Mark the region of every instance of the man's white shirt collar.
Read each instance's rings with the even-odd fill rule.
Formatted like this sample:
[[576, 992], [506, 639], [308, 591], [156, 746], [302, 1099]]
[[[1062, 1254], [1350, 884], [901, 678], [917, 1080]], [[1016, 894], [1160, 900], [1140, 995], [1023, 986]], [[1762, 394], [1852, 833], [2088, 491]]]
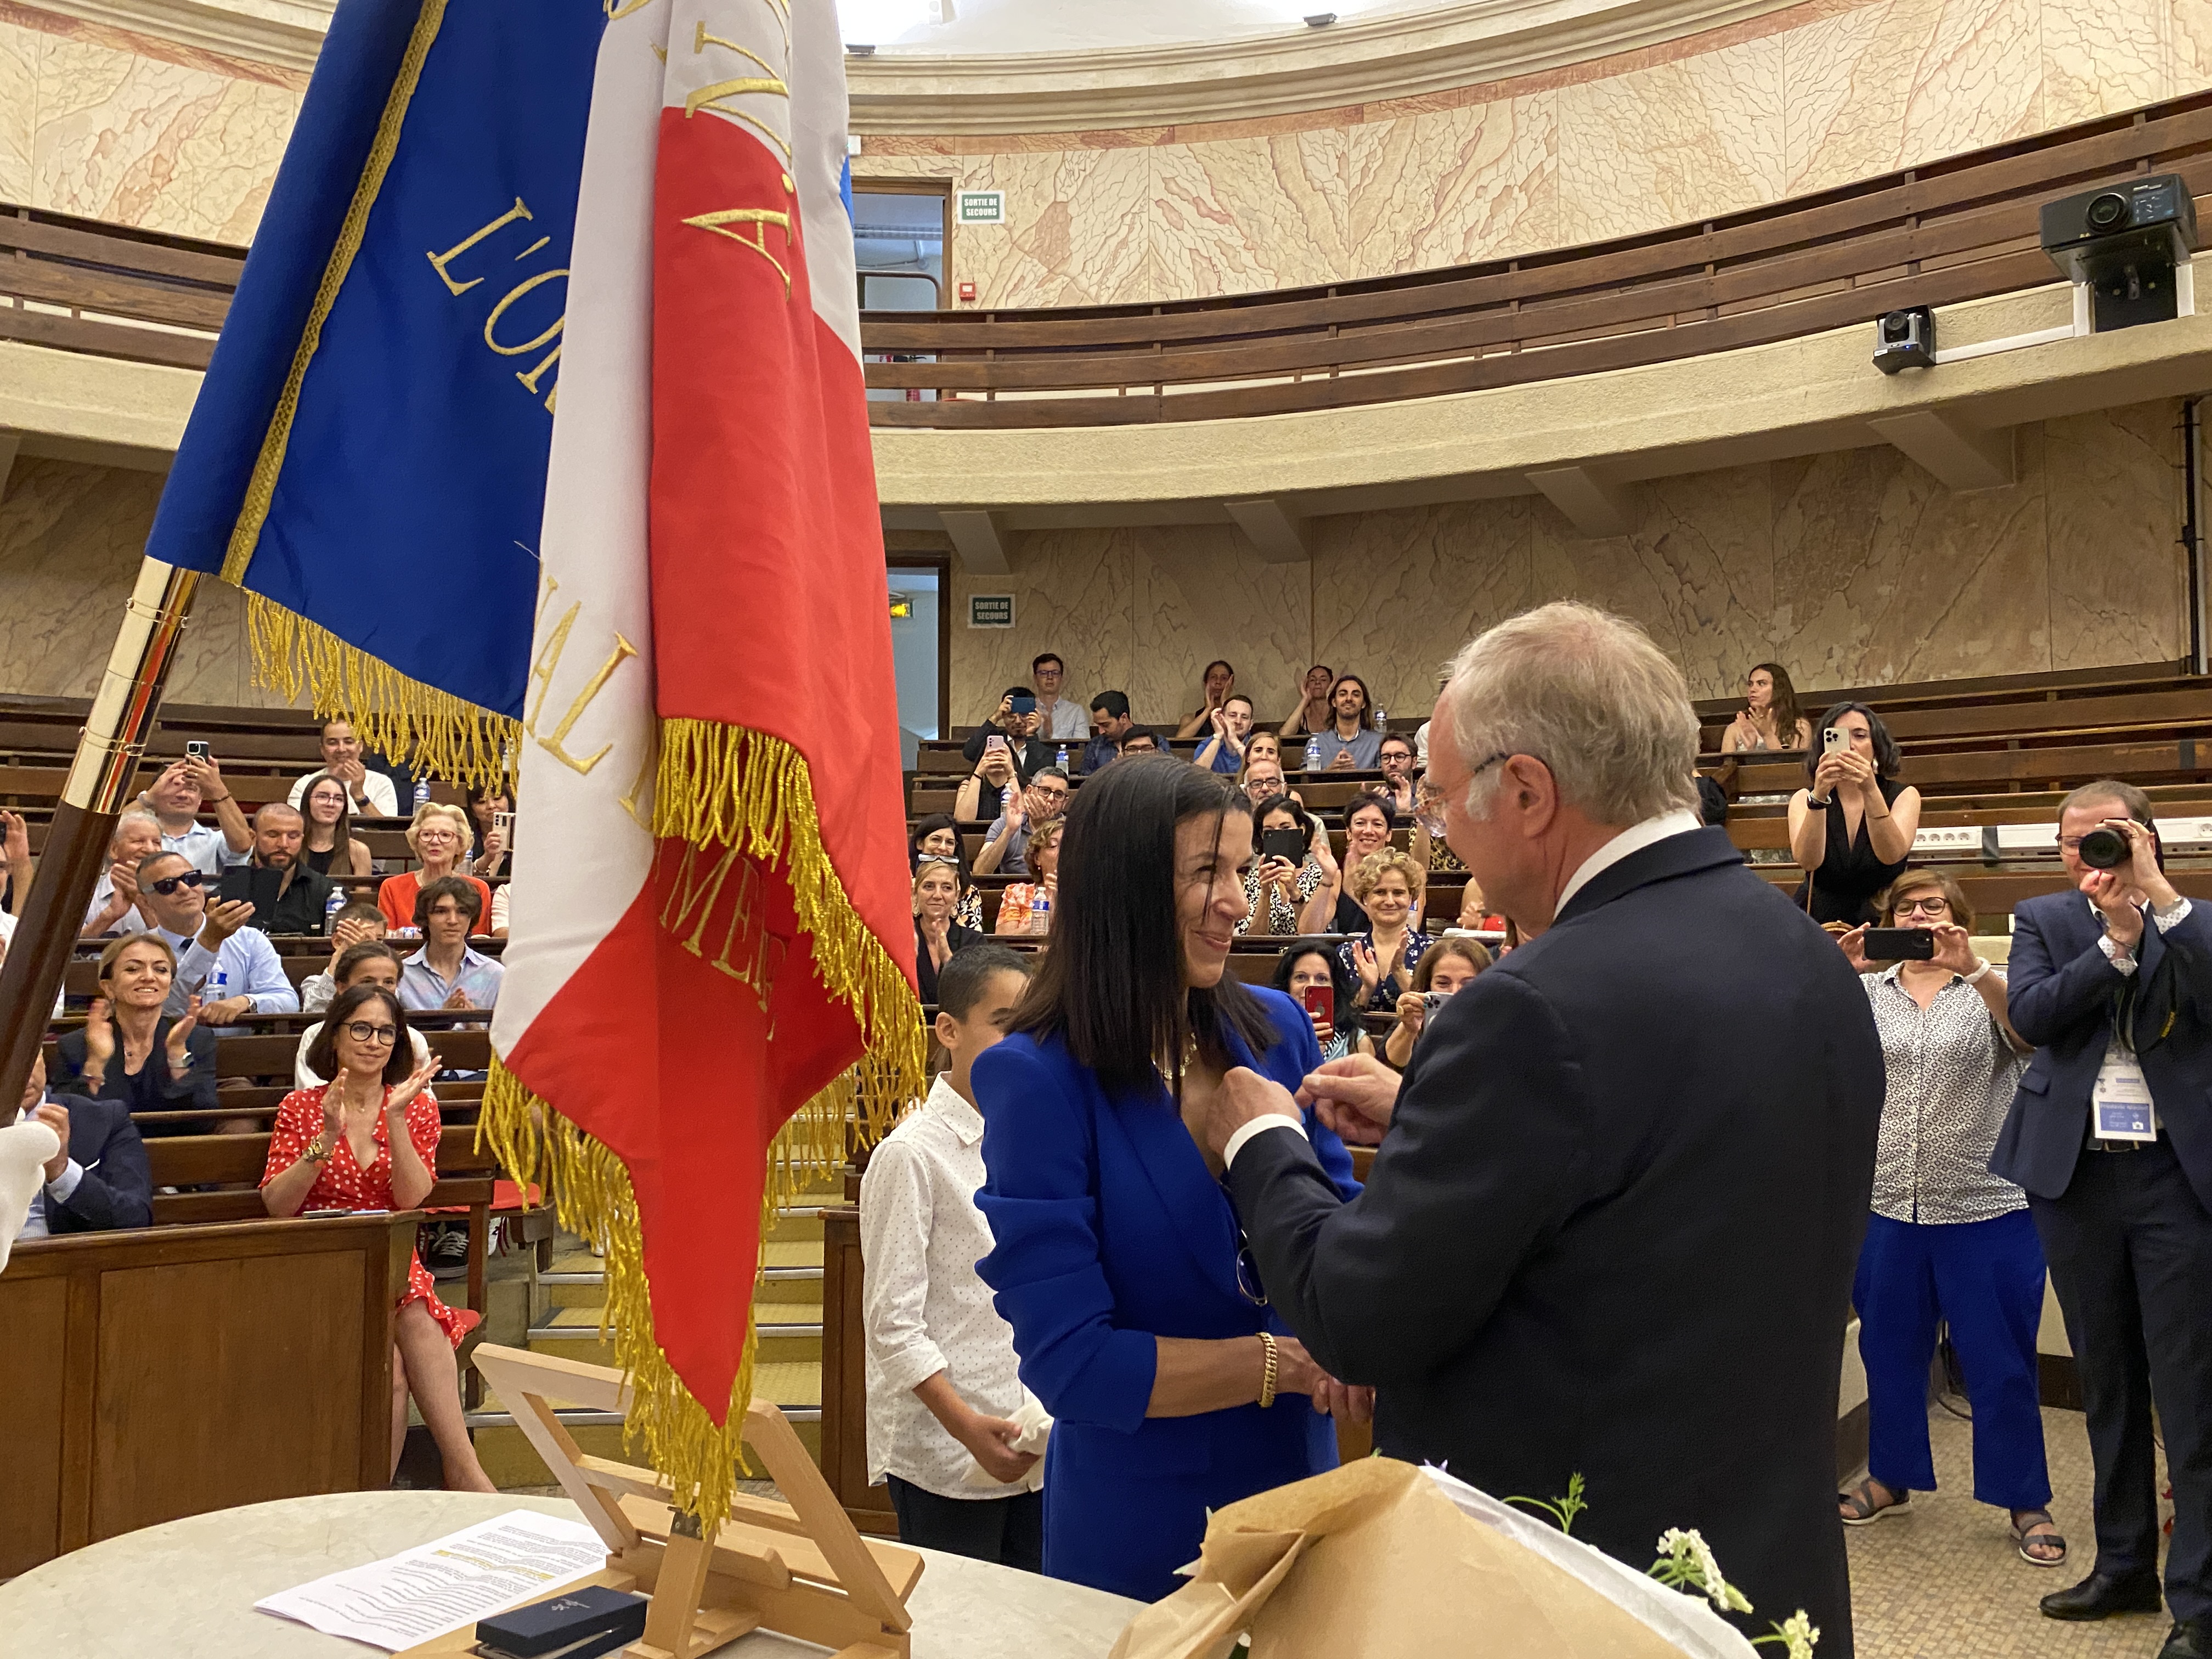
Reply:
[[1686, 808], [1675, 808], [1648, 818], [1619, 833], [1583, 860], [1561, 891], [1555, 905], [1554, 919], [1564, 911], [1575, 895], [1602, 872], [1644, 848], [1674, 836], [1697, 830], [1704, 826], [1698, 814]]

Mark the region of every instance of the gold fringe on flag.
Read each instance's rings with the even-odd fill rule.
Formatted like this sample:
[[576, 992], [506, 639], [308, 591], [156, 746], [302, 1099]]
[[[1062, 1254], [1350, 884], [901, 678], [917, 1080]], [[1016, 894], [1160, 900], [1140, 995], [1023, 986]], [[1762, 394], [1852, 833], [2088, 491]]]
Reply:
[[[806, 760], [780, 738], [694, 719], [662, 720], [654, 833], [702, 848], [737, 848], [780, 872], [791, 885], [799, 928], [812, 938], [812, 970], [853, 1009], [868, 1048], [862, 1060], [795, 1112], [770, 1144], [760, 1224], [763, 1237], [776, 1212], [811, 1183], [841, 1174], [848, 1154], [846, 1124], [857, 1115], [865, 1135], [880, 1136], [906, 1102], [923, 1091], [925, 1047], [917, 1000], [903, 973], [854, 909], [822, 842]], [[742, 1455], [743, 1425], [754, 1381], [758, 1299], [749, 1316], [744, 1352], [720, 1427], [677, 1376], [654, 1336], [635, 1193], [622, 1160], [526, 1087], [495, 1056], [480, 1117], [479, 1140], [491, 1145], [513, 1180], [545, 1182], [562, 1226], [598, 1244], [605, 1255], [606, 1323], [613, 1327], [616, 1360], [633, 1388], [624, 1438], [672, 1481], [678, 1507], [697, 1515], [709, 1532], [726, 1516]]]
[[409, 678], [322, 628], [258, 593], [247, 593], [248, 635], [255, 681], [297, 702], [304, 690], [316, 715], [350, 721], [366, 746], [421, 772], [462, 784], [513, 790], [521, 736], [520, 724]]

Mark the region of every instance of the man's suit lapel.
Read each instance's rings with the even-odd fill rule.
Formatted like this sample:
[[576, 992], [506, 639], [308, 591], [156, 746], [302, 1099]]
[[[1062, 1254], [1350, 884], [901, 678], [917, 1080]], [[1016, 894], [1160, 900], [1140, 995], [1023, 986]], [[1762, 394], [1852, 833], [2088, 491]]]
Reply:
[[1651, 883], [1743, 861], [1723, 829], [1706, 827], [1668, 836], [1637, 851], [1604, 869], [1577, 891], [1554, 920], [1553, 927], [1584, 915], [1638, 888]]

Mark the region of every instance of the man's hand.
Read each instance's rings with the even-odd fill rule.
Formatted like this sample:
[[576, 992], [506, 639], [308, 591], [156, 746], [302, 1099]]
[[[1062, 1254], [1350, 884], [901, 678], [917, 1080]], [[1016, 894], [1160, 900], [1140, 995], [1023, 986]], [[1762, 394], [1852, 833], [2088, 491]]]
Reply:
[[1400, 1085], [1400, 1076], [1372, 1055], [1353, 1055], [1326, 1062], [1304, 1079], [1296, 1097], [1297, 1104], [1312, 1107], [1322, 1121], [1348, 1144], [1379, 1146], [1391, 1122]]
[[70, 1130], [69, 1114], [64, 1107], [52, 1103], [42, 1103], [33, 1109], [33, 1117], [53, 1130], [61, 1143], [57, 1153], [42, 1166], [45, 1182], [49, 1184], [59, 1180], [68, 1167]]
[[1332, 771], [1347, 771], [1354, 769], [1354, 759], [1349, 748], [1340, 748], [1334, 757], [1329, 762], [1326, 769]]
[[1243, 1125], [1265, 1115], [1279, 1115], [1296, 1120], [1302, 1115], [1287, 1089], [1246, 1066], [1231, 1067], [1207, 1106], [1204, 1131], [1204, 1146], [1216, 1158], [1224, 1156], [1228, 1141]]
[[2133, 896], [2159, 909], [2168, 908], [2180, 897], [2158, 866], [2156, 839], [2148, 828], [2130, 819], [2106, 819], [2102, 826], [2119, 834], [2128, 843], [2131, 855], [2131, 862], [2119, 872], [2135, 890]]
[[189, 756], [181, 763], [187, 778], [199, 788], [204, 801], [212, 803], [228, 796], [228, 791], [222, 782], [219, 764], [211, 756]]
[[349, 794], [357, 800], [362, 798], [365, 787], [366, 770], [364, 761], [356, 756], [327, 766], [325, 769], [328, 775], [345, 786]]
[[954, 1433], [985, 1472], [1004, 1485], [1024, 1479], [1039, 1461], [1037, 1455], [1014, 1451], [1010, 1444], [1022, 1432], [1019, 1424], [970, 1411]]
[[222, 944], [252, 921], [256, 908], [249, 900], [220, 901], [209, 906], [198, 941], [210, 950], [218, 950]]
[[251, 996], [240, 995], [206, 1004], [198, 1010], [199, 1017], [211, 1026], [228, 1024], [251, 1014], [253, 1006]]
[[456, 985], [441, 1006], [445, 1010], [458, 1011], [471, 1010], [473, 1006], [461, 986]]
[[139, 895], [135, 866], [119, 861], [111, 865], [109, 871], [112, 888], [111, 909], [116, 915], [137, 903]]
[[2092, 870], [2084, 876], [2080, 888], [2105, 918], [2111, 936], [2116, 943], [2131, 951], [2140, 943], [2144, 926], [2142, 914], [2136, 908], [2133, 890], [2128, 880], [2117, 871]]

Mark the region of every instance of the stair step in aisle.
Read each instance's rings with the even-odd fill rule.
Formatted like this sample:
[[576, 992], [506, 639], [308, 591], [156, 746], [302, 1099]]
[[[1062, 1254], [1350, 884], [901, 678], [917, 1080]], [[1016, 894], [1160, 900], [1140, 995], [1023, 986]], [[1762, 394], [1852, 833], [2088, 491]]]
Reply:
[[[757, 1341], [754, 1391], [782, 1408], [811, 1455], [819, 1458], [823, 1304], [822, 1230], [818, 1212], [809, 1205], [779, 1212], [763, 1243], [762, 1276], [756, 1287]], [[537, 1275], [537, 1304], [532, 1309], [526, 1346], [532, 1351], [599, 1364], [614, 1364], [613, 1332], [600, 1332], [606, 1304], [604, 1263], [574, 1237], [564, 1235], [556, 1247], [551, 1268]], [[501, 1487], [549, 1486], [553, 1479], [501, 1401], [487, 1394], [483, 1408], [468, 1415], [480, 1461], [495, 1483]], [[626, 1450], [620, 1413], [560, 1408], [562, 1425], [585, 1453], [623, 1461], [642, 1461], [643, 1453]], [[813, 1203], [835, 1200], [835, 1194], [806, 1194]]]

